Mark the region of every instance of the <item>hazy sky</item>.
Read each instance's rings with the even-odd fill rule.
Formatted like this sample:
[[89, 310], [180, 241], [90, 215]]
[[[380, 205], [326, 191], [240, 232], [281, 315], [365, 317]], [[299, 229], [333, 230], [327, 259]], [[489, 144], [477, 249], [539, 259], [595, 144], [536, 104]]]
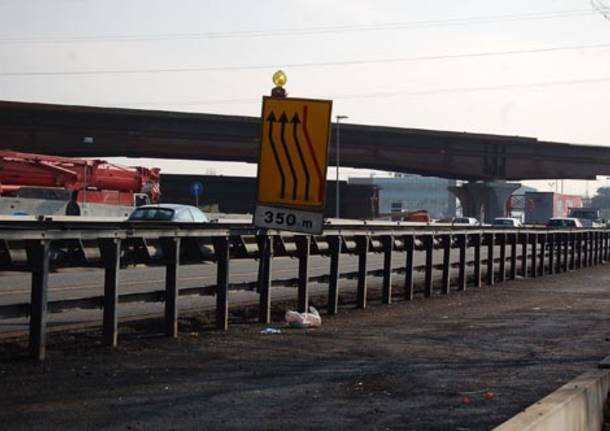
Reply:
[[[287, 91], [293, 96], [334, 99], [333, 114], [350, 115], [348, 122], [406, 127], [531, 136], [546, 140], [610, 146], [610, 21], [594, 10], [588, 0], [438, 0], [425, 2], [402, 0], [269, 1], [41, 0], [0, 0], [0, 99], [10, 100], [189, 111], [259, 116], [260, 98], [272, 88], [271, 75], [280, 66], [288, 75]], [[171, 161], [129, 160], [135, 164], [158, 165], [165, 171], [202, 173], [209, 168], [226, 175], [255, 173], [255, 167], [238, 164], [191, 163]], [[584, 192], [585, 181], [567, 182], [565, 191]], [[345, 169], [345, 176], [368, 173]], [[589, 191], [608, 180], [589, 183]]]

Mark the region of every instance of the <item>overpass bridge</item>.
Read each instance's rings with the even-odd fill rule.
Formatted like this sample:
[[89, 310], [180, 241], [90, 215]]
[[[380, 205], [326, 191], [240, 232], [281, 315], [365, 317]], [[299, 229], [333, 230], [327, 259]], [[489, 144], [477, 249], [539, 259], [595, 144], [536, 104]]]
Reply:
[[[525, 137], [347, 124], [341, 124], [341, 166], [411, 173], [465, 180], [470, 182], [455, 190], [467, 214], [478, 216], [484, 211], [489, 218], [502, 213], [507, 198], [516, 187], [504, 181], [544, 179], [595, 179], [596, 175], [610, 175], [610, 148], [541, 141], [535, 138]], [[110, 157], [114, 156], [187, 159], [217, 161], [257, 162], [260, 118], [253, 117], [61, 105], [0, 101], [0, 145], [13, 150], [82, 157]], [[331, 150], [330, 164], [335, 163], [335, 153]]]

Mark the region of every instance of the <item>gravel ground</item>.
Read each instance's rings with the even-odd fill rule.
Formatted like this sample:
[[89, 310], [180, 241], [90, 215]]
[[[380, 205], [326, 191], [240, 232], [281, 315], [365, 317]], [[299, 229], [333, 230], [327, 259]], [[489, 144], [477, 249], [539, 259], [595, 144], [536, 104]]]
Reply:
[[[280, 323], [271, 324], [283, 331], [277, 335], [259, 335], [262, 326], [251, 321], [256, 309], [244, 310], [234, 316], [228, 334], [211, 330], [211, 315], [181, 320], [181, 337], [173, 340], [159, 335], [160, 322], [122, 325], [119, 349], [113, 350], [99, 345], [100, 331], [50, 335], [47, 360], [41, 364], [26, 358], [24, 341], [0, 343], [0, 429], [21, 430], [183, 430], [297, 430], [302, 429], [407, 430], [486, 430], [494, 427], [588, 369], [610, 353], [610, 265], [570, 273], [505, 283], [490, 287], [408, 302], [397, 302], [388, 306], [372, 301], [366, 310], [353, 310], [353, 305], [344, 305], [337, 317], [323, 316], [323, 327], [310, 330], [287, 329]], [[274, 316], [279, 320], [287, 303], [276, 306]]]

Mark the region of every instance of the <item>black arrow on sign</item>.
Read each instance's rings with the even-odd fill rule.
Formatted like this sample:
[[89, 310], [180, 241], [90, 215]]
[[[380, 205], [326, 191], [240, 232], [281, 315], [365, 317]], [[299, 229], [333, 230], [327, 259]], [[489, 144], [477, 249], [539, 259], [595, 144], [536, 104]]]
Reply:
[[303, 153], [300, 144], [298, 137], [298, 126], [301, 122], [297, 113], [295, 113], [290, 122], [293, 124], [293, 137], [298, 153], [304, 172], [306, 180], [305, 183], [305, 200], [309, 200], [310, 175], [309, 174]]
[[284, 111], [278, 121], [281, 123], [281, 140], [283, 148], [285, 152], [293, 180], [292, 200], [296, 200], [297, 189], [298, 185], [298, 181], [292, 160], [289, 153], [285, 138], [285, 124], [289, 121]]
[[282, 168], [276, 147], [273, 138], [273, 126], [276, 121], [276, 117], [272, 111], [265, 120], [269, 122], [269, 133], [268, 137], [271, 147], [276, 164], [280, 175], [281, 190], [281, 194], [280, 196], [283, 200], [285, 193], [285, 175]]

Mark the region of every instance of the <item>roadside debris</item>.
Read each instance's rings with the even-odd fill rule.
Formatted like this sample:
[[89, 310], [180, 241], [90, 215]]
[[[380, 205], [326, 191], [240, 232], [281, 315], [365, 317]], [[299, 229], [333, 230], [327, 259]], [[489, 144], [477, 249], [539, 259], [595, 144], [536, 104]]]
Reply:
[[285, 315], [286, 322], [288, 323], [290, 327], [297, 328], [302, 328], [317, 327], [321, 326], [321, 318], [318, 311], [315, 307], [311, 306], [309, 308], [309, 312], [300, 313], [296, 311], [288, 310]]
[[281, 334], [281, 330], [276, 328], [268, 327], [269, 328], [262, 329], [260, 332], [260, 334], [269, 335], [277, 334]]
[[485, 392], [484, 397], [486, 400], [493, 400], [495, 397], [495, 393], [490, 391], [486, 391], [488, 392]]

